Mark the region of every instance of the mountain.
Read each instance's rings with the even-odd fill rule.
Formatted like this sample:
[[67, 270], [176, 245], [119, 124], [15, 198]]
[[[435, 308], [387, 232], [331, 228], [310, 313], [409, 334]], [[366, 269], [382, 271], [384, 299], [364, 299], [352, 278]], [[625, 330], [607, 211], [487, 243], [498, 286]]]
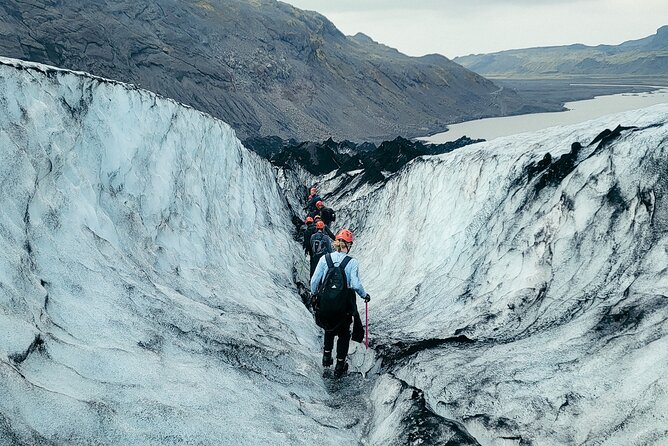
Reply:
[[656, 34], [642, 39], [625, 42], [619, 45], [607, 45], [589, 46], [578, 44], [574, 45], [510, 50], [496, 53], [473, 55], [455, 58], [454, 61], [482, 75], [502, 78], [523, 77], [600, 76], [618, 77], [629, 76], [651, 76], [664, 78], [668, 72], [668, 26], [663, 26], [657, 30]]
[[[668, 105], [614, 115], [585, 123], [469, 145], [440, 155], [415, 157], [394, 172], [389, 168], [409, 158], [402, 142], [394, 142], [395, 155], [371, 167], [389, 173], [383, 182], [370, 181], [362, 170], [314, 176], [297, 165], [275, 166], [243, 146], [225, 122], [128, 84], [0, 57], [0, 203], [0, 445], [32, 445], [360, 444], [556, 445], [665, 444], [668, 400], [667, 247], [668, 206], [666, 199]], [[321, 336], [301, 298], [308, 268], [298, 242], [292, 238], [290, 209], [300, 206], [297, 185], [316, 180], [330, 205], [337, 209], [337, 227], [348, 226], [356, 233], [351, 254], [359, 259], [363, 283], [373, 297], [369, 306], [371, 350], [354, 343], [349, 375], [337, 381], [321, 374]]]
[[347, 38], [326, 18], [314, 12], [304, 11], [274, 0], [188, 0], [128, 1], [38, 0], [29, 2], [9, 0], [0, 5], [0, 55], [83, 71], [133, 84], [179, 101], [228, 122], [241, 138], [276, 135], [285, 139], [322, 140], [329, 138], [380, 141], [398, 136], [411, 137], [444, 130], [447, 123], [496, 115], [505, 115], [535, 110], [511, 90], [502, 88], [441, 56], [409, 57], [359, 34]]

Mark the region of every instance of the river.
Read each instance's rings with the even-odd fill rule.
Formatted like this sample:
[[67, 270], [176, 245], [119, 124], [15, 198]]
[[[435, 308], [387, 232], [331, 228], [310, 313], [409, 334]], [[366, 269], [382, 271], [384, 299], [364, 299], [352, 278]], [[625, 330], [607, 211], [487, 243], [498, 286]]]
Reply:
[[416, 139], [430, 143], [442, 143], [455, 140], [463, 136], [467, 136], [474, 139], [481, 139], [490, 140], [498, 137], [505, 136], [557, 126], [579, 123], [609, 114], [643, 108], [662, 103], [668, 103], [668, 87], [662, 87], [651, 92], [643, 93], [626, 93], [613, 95], [599, 96], [592, 99], [564, 103], [568, 111], [529, 114], [515, 116], [481, 119], [450, 125], [448, 131]]

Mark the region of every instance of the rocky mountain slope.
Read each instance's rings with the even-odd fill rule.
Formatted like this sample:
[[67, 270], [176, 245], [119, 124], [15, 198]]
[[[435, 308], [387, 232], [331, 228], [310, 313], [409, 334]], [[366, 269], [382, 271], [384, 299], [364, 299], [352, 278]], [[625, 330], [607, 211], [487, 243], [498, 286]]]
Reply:
[[274, 0], [163, 0], [153, 1], [105, 0], [97, 2], [78, 0], [7, 0], [0, 3], [0, 55], [39, 62], [129, 82], [192, 106], [228, 122], [241, 138], [272, 135], [301, 140], [323, 140], [330, 138], [369, 141], [391, 139], [398, 135], [410, 137], [443, 130], [446, 123], [488, 116], [525, 112], [533, 109], [509, 89], [503, 89], [441, 56], [409, 57], [375, 42], [362, 34], [347, 38], [326, 18], [314, 12], [303, 11]]
[[454, 61], [482, 75], [503, 78], [521, 77], [525, 78], [544, 77], [577, 76], [637, 77], [646, 76], [666, 79], [668, 71], [668, 25], [657, 30], [656, 34], [642, 39], [625, 42], [619, 45], [607, 45], [589, 46], [578, 44], [574, 45], [511, 50], [494, 53], [473, 55], [455, 58]]

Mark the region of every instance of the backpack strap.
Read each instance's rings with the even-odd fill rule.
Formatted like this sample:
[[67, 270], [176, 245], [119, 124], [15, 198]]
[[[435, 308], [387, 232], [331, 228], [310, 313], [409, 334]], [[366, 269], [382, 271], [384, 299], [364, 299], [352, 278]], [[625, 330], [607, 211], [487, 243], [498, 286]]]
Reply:
[[352, 259], [350, 256], [345, 256], [345, 257], [340, 264], [340, 265], [338, 266], [344, 270], [348, 264]]
[[348, 280], [347, 276], [345, 272], [345, 268], [346, 268], [348, 264], [352, 259], [351, 257], [346, 255], [339, 265], [339, 269], [340, 267], [344, 278], [345, 288], [348, 289]]
[[327, 261], [328, 269], [330, 269], [334, 267], [334, 265], [331, 256], [329, 253], [325, 255], [326, 263]]

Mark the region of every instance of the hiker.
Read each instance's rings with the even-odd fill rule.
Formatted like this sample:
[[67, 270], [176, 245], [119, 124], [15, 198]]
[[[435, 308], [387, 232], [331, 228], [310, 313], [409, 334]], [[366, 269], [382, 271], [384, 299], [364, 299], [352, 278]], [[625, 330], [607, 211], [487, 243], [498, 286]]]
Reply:
[[[307, 217], [307, 221], [310, 218], [314, 222], [312, 227], [308, 226], [307, 230], [304, 234], [304, 245], [306, 248], [307, 244], [310, 248], [310, 237], [316, 232], [315, 223], [322, 220], [322, 219], [319, 215], [315, 215], [315, 217]], [[331, 240], [335, 240], [335, 235], [327, 225], [325, 225], [324, 232], [329, 236]], [[308, 232], [309, 230], [310, 228], [310, 232]]]
[[316, 205], [318, 212], [326, 226], [330, 226], [336, 219], [335, 211], [328, 207], [326, 207], [323, 201], [317, 201]]
[[347, 229], [342, 229], [337, 235], [333, 245], [336, 252], [322, 256], [311, 279], [311, 292], [314, 296], [313, 301], [317, 324], [325, 330], [324, 339], [324, 349], [322, 363], [325, 368], [331, 366], [333, 362], [332, 357], [334, 338], [338, 336], [336, 356], [337, 360], [334, 372], [335, 377], [340, 377], [349, 369], [346, 360], [351, 336], [350, 327], [354, 314], [359, 317], [355, 300], [355, 292], [367, 302], [371, 301], [370, 296], [364, 289], [359, 276], [357, 260], [348, 255], [353, 243], [353, 233]]
[[315, 230], [314, 223], [314, 219], [310, 216], [305, 219], [306, 227], [303, 233], [303, 238], [302, 245], [304, 249], [305, 254], [310, 255], [310, 237], [314, 234]]
[[316, 216], [320, 218], [321, 218], [321, 216], [319, 210], [317, 206], [317, 203], [322, 203], [322, 200], [317, 200], [313, 205], [313, 206], [308, 208], [307, 214], [315, 219]]
[[314, 185], [310, 190], [310, 194], [306, 202], [305, 210], [307, 211], [308, 215], [314, 217], [317, 213], [316, 202], [321, 201], [321, 197], [317, 194], [317, 189]]
[[311, 245], [310, 268], [310, 277], [312, 277], [316, 267], [321, 257], [332, 252], [332, 245], [329, 236], [324, 233], [325, 225], [322, 220], [318, 220], [315, 224], [316, 232], [311, 236], [310, 247]]
[[[318, 216], [314, 217], [316, 218], [308, 217], [306, 218], [306, 222], [310, 221], [313, 223], [307, 225], [303, 237], [303, 245], [305, 254], [311, 256], [311, 237], [315, 234], [316, 230], [316, 223], [323, 220]], [[324, 233], [329, 236], [330, 240], [335, 240], [335, 235], [328, 226], [324, 226]]]
[[[335, 234], [333, 233], [328, 225], [325, 225], [324, 229], [324, 233], [328, 235], [329, 236], [331, 240], [335, 240]], [[316, 222], [322, 220], [321, 216], [317, 215], [314, 217], [314, 221]]]

